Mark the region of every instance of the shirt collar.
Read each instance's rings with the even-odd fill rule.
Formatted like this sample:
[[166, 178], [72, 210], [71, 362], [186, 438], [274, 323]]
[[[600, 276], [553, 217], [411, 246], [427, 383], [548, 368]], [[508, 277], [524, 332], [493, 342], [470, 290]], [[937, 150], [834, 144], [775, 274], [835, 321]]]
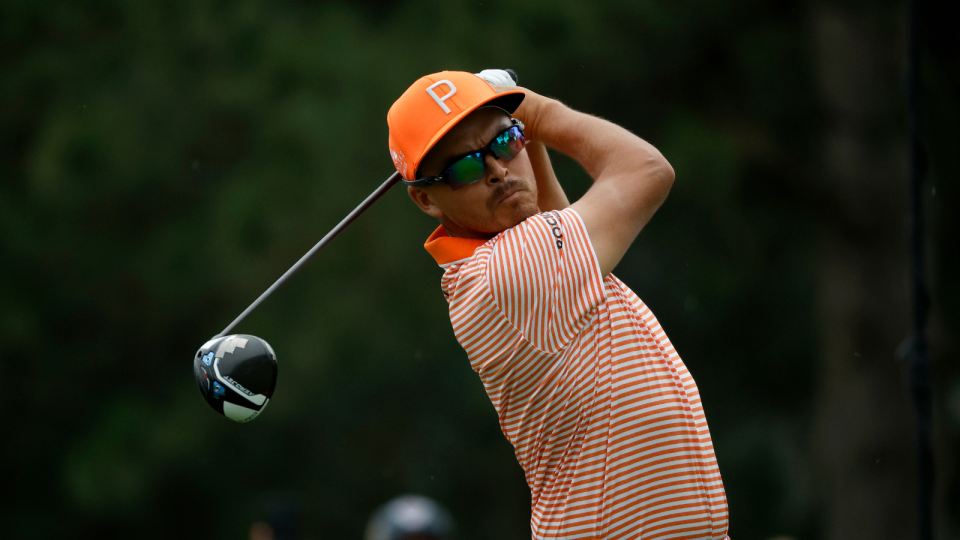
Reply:
[[441, 267], [446, 267], [450, 265], [467, 259], [471, 257], [477, 248], [487, 242], [487, 240], [461, 238], [449, 236], [442, 225], [434, 231], [424, 244], [425, 249], [430, 253]]

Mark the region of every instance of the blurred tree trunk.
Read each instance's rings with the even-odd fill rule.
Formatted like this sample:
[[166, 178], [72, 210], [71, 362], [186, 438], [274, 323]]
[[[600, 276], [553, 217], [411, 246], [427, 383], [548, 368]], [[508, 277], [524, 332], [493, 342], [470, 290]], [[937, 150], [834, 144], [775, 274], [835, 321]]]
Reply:
[[824, 116], [822, 176], [816, 180], [827, 225], [819, 286], [820, 328], [823, 340], [813, 441], [821, 492], [824, 539], [907, 539], [916, 537], [912, 424], [911, 412], [895, 350], [908, 332], [907, 264], [903, 228], [906, 199], [906, 140], [902, 123], [888, 120], [904, 116], [901, 86], [902, 29], [896, 13], [866, 12], [854, 14], [823, 7], [813, 16], [812, 29]]

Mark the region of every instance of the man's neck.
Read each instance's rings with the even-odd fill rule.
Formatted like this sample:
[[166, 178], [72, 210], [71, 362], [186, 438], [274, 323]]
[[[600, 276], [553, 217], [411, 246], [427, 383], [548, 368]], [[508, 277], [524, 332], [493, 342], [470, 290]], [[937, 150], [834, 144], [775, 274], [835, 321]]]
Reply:
[[445, 218], [441, 218], [440, 221], [448, 236], [452, 237], [483, 240], [487, 240], [494, 237], [498, 233], [486, 233], [477, 231], [463, 227]]

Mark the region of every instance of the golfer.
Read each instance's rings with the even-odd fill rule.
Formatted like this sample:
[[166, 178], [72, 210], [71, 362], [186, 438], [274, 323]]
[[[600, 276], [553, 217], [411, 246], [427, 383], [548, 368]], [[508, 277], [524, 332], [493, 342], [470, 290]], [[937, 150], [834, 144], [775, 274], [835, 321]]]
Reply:
[[[531, 530], [534, 538], [633, 539], [674, 538], [725, 539], [729, 516], [722, 483], [697, 386], [650, 309], [611, 272], [666, 197], [675, 178], [671, 166], [653, 146], [624, 129], [512, 84], [501, 70], [480, 73], [442, 72], [419, 78], [390, 108], [388, 116], [390, 154], [416, 206], [441, 222], [424, 246], [444, 271], [441, 281], [455, 335], [480, 377], [526, 477], [532, 496]], [[546, 146], [577, 160], [595, 182], [581, 199], [570, 205], [550, 166]]]

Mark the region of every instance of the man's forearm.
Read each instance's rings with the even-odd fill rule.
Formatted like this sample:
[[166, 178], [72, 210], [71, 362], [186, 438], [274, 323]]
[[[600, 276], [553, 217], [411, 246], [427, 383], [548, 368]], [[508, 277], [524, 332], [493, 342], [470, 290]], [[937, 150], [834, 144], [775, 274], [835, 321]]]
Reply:
[[576, 160], [596, 182], [589, 191], [572, 206], [583, 220], [594, 248], [603, 275], [607, 275], [619, 262], [630, 245], [666, 198], [674, 179], [674, 170], [656, 148], [623, 128], [605, 120], [575, 111], [555, 100], [543, 97], [524, 89], [526, 97], [514, 115], [526, 124], [532, 138]]
[[650, 144], [623, 128], [600, 118], [573, 110], [556, 100], [537, 95], [528, 91], [528, 98], [517, 112], [518, 117], [530, 126], [532, 138], [543, 142], [547, 146], [575, 159], [595, 181], [605, 176], [618, 177], [622, 173], [636, 174], [643, 171], [656, 174], [657, 170], [667, 164], [660, 152]]
[[561, 210], [571, 205], [554, 172], [546, 146], [540, 140], [531, 140], [526, 147], [534, 173], [538, 191], [537, 205], [540, 211], [548, 211]]

